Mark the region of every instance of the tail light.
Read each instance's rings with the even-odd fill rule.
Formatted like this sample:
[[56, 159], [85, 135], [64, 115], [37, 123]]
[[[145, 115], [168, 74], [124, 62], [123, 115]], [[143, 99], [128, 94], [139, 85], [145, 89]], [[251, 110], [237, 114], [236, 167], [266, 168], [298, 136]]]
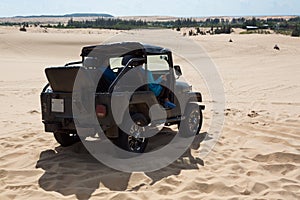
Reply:
[[107, 110], [105, 105], [97, 105], [96, 108], [96, 113], [97, 117], [102, 118], [104, 118], [107, 114]]

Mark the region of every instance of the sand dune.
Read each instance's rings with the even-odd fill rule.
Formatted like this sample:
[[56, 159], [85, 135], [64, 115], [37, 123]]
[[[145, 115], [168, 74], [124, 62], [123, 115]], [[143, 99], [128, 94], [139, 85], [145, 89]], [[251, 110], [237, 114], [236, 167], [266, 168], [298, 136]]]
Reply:
[[[199, 153], [213, 134], [208, 132], [213, 111], [211, 105], [213, 100], [200, 80], [183, 67], [185, 78], [194, 85], [194, 89], [204, 90], [204, 97], [207, 108], [204, 114], [205, 122], [201, 135], [197, 136], [190, 149], [176, 161], [167, 167], [158, 171], [149, 173], [125, 173], [114, 170], [96, 161], [87, 151], [81, 143], [64, 149], [58, 145], [51, 134], [44, 132], [40, 113], [39, 94], [46, 82], [43, 70], [48, 66], [62, 65], [66, 62], [78, 60], [81, 47], [86, 45], [97, 44], [108, 40], [130, 40], [130, 38], [152, 39], [157, 43], [161, 43], [171, 49], [178, 48], [182, 36], [174, 31], [146, 30], [118, 32], [114, 31], [76, 30], [54, 30], [44, 33], [36, 29], [23, 33], [13, 28], [0, 28], [0, 49], [1, 53], [0, 94], [1, 107], [0, 118], [0, 199], [149, 199], [300, 199], [300, 84], [299, 80], [300, 46], [300, 39], [277, 35], [239, 35], [199, 36], [191, 38], [205, 50], [217, 67], [222, 77], [226, 96], [226, 107], [224, 111], [225, 121], [221, 135], [214, 149], [205, 157], [199, 157]], [[174, 130], [166, 129], [162, 141], [166, 139]], [[181, 65], [188, 64], [177, 55], [175, 61]], [[282, 49], [276, 52], [273, 48], [276, 43]], [[164, 35], [179, 39], [177, 41], [171, 40]], [[233, 43], [227, 41], [232, 37]], [[204, 139], [203, 134], [210, 136]]]

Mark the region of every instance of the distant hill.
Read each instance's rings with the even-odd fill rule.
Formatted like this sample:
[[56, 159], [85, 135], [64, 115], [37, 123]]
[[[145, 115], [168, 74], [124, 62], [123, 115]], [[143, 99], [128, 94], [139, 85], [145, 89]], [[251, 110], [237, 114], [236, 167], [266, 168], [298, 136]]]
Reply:
[[72, 13], [74, 14], [57, 15], [39, 15], [23, 16], [14, 16], [14, 18], [57, 18], [74, 17], [115, 17], [109, 14], [105, 14], [101, 13], [97, 14], [98, 13]]

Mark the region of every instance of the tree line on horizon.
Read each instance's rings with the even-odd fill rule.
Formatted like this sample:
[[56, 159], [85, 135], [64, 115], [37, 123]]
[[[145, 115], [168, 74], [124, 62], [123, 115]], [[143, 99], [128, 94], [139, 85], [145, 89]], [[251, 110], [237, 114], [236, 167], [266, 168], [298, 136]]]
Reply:
[[[254, 17], [250, 19], [247, 19], [243, 17], [237, 18], [232, 18], [232, 20], [221, 18], [208, 18], [203, 21], [198, 21], [192, 18], [182, 18], [175, 20], [171, 21], [160, 21], [148, 22], [140, 20], [126, 20], [115, 18], [99, 18], [95, 20], [75, 21], [71, 18], [68, 22], [65, 28], [93, 28], [116, 29], [122, 29], [124, 30], [146, 28], [174, 28], [178, 29], [186, 27], [197, 27], [197, 34], [201, 34], [200, 27], [210, 27], [212, 32], [215, 34], [220, 34], [222, 33], [229, 34], [232, 32], [232, 28], [240, 28], [245, 29], [249, 26], [257, 27], [259, 29], [267, 29], [269, 28], [279, 33], [283, 33], [287, 32], [293, 36], [300, 36], [300, 17], [295, 17], [288, 20], [281, 18], [267, 18], [266, 20]], [[58, 28], [62, 28], [61, 24]]]
[[171, 21], [158, 21], [148, 22], [140, 20], [126, 20], [115, 18], [99, 18], [95, 20], [76, 21], [71, 18], [65, 26], [61, 25], [58, 25], [58, 28], [90, 28], [119, 29], [127, 30], [131, 29], [150, 28], [169, 28], [178, 29], [186, 27], [197, 27], [197, 34], [201, 34], [200, 27], [210, 27], [213, 34], [220, 34], [222, 33], [229, 34], [232, 32], [232, 28], [240, 28], [245, 29], [249, 26], [257, 27], [259, 29], [271, 29], [278, 33], [287, 33], [293, 36], [300, 36], [300, 17], [295, 17], [288, 20], [281, 18], [267, 18], [266, 20], [254, 17], [250, 19], [247, 19], [243, 17], [237, 18], [232, 18], [232, 20], [221, 18], [208, 18], [203, 21], [198, 21], [192, 18], [180, 18], [176, 20]]
[[[77, 21], [72, 18], [65, 24], [61, 23], [55, 24], [51, 24], [43, 25], [35, 23], [34, 26], [38, 26], [46, 28], [96, 28], [107, 29], [128, 30], [132, 29], [153, 28], [171, 28], [179, 30], [185, 27], [193, 27], [197, 28], [197, 32], [201, 33], [200, 28], [211, 28], [214, 34], [219, 34], [224, 33], [229, 34], [232, 32], [232, 28], [241, 28], [245, 29], [250, 26], [255, 27], [259, 29], [269, 29], [273, 30], [278, 33], [288, 34], [294, 36], [300, 36], [300, 17], [294, 17], [287, 20], [283, 18], [269, 18], [265, 19], [255, 18], [247, 19], [243, 17], [229, 19], [219, 18], [207, 18], [206, 20], [198, 21], [193, 18], [180, 18], [175, 20], [163, 21], [154, 21], [132, 20], [127, 20], [116, 18], [110, 18], [100, 17], [94, 20], [85, 20]], [[5, 22], [0, 24], [6, 26], [19, 25], [24, 27], [28, 27], [30, 23], [13, 23]]]
[[101, 17], [103, 18], [98, 18], [94, 20], [90, 20], [76, 21], [72, 18], [68, 21], [66, 26], [60, 25], [59, 28], [64, 28], [62, 27], [69, 28], [94, 28], [109, 29], [126, 30], [140, 28], [147, 28], [148, 26], [147, 22], [140, 20], [124, 20], [116, 18], [105, 18]]

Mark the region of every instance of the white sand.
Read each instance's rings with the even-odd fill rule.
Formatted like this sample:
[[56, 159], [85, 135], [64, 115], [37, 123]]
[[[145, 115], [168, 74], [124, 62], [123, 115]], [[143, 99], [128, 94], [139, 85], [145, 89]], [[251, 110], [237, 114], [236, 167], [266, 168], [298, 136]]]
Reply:
[[[19, 32], [17, 28], [1, 28], [0, 33], [1, 70], [0, 77], [0, 100], [1, 104], [0, 123], [0, 199], [170, 199], [300, 199], [300, 193], [300, 75], [300, 39], [277, 35], [237, 35], [199, 36], [190, 38], [201, 45], [216, 64], [224, 81], [226, 99], [225, 122], [221, 137], [213, 150], [207, 157], [203, 158], [204, 166], [201, 166], [201, 160], [187, 154], [173, 164], [157, 172], [127, 174], [113, 170], [95, 161], [80, 144], [67, 148], [59, 147], [50, 133], [45, 133], [41, 119], [39, 95], [46, 81], [43, 69], [48, 66], [64, 65], [66, 62], [79, 60], [80, 51], [83, 46], [100, 43], [120, 33], [116, 31], [74, 30], [49, 30], [47, 34], [35, 29], [30, 30], [26, 33]], [[211, 120], [210, 97], [205, 95], [208, 108], [205, 112], [205, 125], [201, 132], [207, 131]], [[130, 35], [147, 37], [147, 31], [131, 31], [123, 33], [124, 41]], [[163, 43], [168, 41], [160, 31], [152, 31], [150, 35]], [[187, 80], [195, 81], [192, 75], [182, 67]], [[173, 41], [165, 45], [170, 48], [176, 48], [177, 43]], [[279, 44], [280, 51], [272, 50], [275, 44]], [[190, 151], [194, 156], [199, 153], [199, 149]], [[167, 33], [181, 37], [178, 33], [167, 31]], [[176, 57], [178, 64], [185, 62]], [[194, 85], [195, 88], [202, 88], [202, 85]], [[231, 38], [233, 43], [227, 42]]]

